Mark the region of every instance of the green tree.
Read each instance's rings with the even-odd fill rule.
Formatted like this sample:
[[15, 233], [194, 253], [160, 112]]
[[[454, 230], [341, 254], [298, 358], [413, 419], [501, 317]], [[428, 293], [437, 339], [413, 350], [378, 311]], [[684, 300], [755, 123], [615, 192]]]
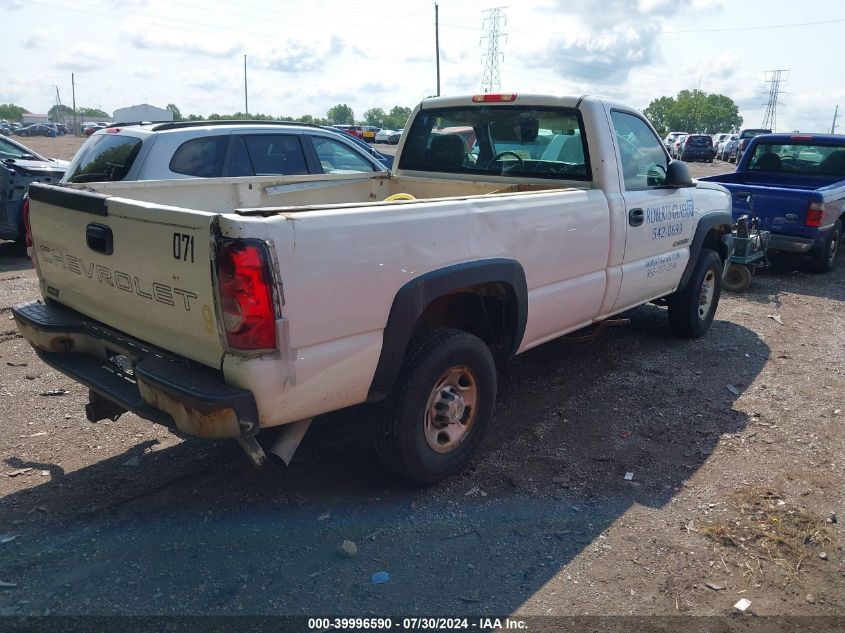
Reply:
[[329, 109], [327, 112], [326, 117], [331, 124], [347, 124], [349, 125], [354, 124], [354, 113], [351, 107], [345, 104], [337, 104]]
[[27, 108], [15, 105], [16, 104], [0, 104], [0, 119], [4, 119], [10, 121], [21, 121], [23, 113], [28, 112]]
[[711, 94], [698, 90], [683, 90], [675, 97], [661, 97], [652, 101], [643, 111], [662, 136], [671, 131], [681, 131], [706, 133], [710, 134], [737, 129], [742, 125], [742, 118], [738, 112], [738, 106], [729, 98], [720, 94]]
[[171, 112], [172, 112], [174, 121], [179, 121], [183, 120], [181, 112], [179, 108], [175, 104], [171, 103], [166, 106], [166, 109]]
[[79, 107], [77, 110], [77, 115], [84, 117], [107, 117], [110, 115], [102, 110], [98, 108]]
[[364, 113], [364, 123], [367, 125], [379, 127], [386, 127], [385, 121], [386, 117], [386, 114], [382, 108], [375, 107], [368, 110]]
[[59, 105], [58, 104], [51, 107], [48, 111], [48, 117], [50, 121], [60, 122], [67, 118], [73, 118], [73, 109], [65, 104]]
[[384, 122], [386, 127], [390, 129], [400, 129], [404, 127], [411, 114], [411, 108], [400, 106], [394, 106], [387, 115]]

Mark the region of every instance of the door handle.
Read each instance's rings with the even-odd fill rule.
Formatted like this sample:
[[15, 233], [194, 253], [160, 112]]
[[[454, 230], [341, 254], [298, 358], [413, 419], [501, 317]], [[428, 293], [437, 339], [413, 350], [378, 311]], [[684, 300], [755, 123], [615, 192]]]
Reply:
[[639, 208], [634, 208], [629, 210], [628, 219], [629, 217], [629, 225], [633, 227], [639, 226], [643, 224], [644, 220], [644, 213], [643, 209]]
[[113, 234], [111, 228], [105, 225], [97, 223], [91, 223], [86, 226], [86, 243], [89, 248], [97, 252], [110, 256], [113, 252]]

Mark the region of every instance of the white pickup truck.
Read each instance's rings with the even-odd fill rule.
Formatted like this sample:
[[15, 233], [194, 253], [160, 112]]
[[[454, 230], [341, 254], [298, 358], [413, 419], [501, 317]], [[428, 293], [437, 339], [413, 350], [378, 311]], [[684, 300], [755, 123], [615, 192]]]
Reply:
[[89, 420], [115, 418], [127, 410], [186, 434], [212, 438], [237, 438], [258, 465], [269, 451], [289, 461], [313, 416], [370, 401], [375, 445], [386, 466], [421, 483], [435, 482], [463, 468], [479, 444], [497, 399], [495, 357], [506, 358], [649, 301], [667, 305], [670, 327], [679, 335], [697, 337], [708, 330], [718, 303], [723, 266], [731, 250], [731, 198], [721, 186], [692, 181], [683, 162], [671, 161], [659, 137], [640, 113], [620, 103], [594, 97], [488, 94], [424, 100], [413, 112], [398, 147], [394, 172], [31, 186], [27, 228], [43, 299], [13, 308], [18, 328], [44, 361], [90, 388]]

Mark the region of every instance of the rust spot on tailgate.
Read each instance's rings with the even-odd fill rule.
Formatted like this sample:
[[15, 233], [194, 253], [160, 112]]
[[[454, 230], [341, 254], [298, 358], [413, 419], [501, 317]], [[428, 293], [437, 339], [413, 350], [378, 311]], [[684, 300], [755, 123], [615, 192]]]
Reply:
[[141, 396], [146, 403], [169, 414], [173, 418], [177, 428], [184, 433], [200, 437], [215, 439], [236, 438], [241, 436], [237, 415], [232, 407], [217, 407], [197, 405], [183, 402], [164, 392], [158, 390], [141, 380], [138, 380], [138, 386]]

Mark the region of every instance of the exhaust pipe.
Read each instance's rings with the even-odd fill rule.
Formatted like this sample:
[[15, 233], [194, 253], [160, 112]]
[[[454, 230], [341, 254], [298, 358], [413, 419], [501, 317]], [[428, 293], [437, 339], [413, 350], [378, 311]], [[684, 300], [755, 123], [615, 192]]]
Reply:
[[283, 425], [270, 450], [270, 456], [285, 466], [289, 465], [295, 453], [311, 423], [314, 418], [309, 418]]

